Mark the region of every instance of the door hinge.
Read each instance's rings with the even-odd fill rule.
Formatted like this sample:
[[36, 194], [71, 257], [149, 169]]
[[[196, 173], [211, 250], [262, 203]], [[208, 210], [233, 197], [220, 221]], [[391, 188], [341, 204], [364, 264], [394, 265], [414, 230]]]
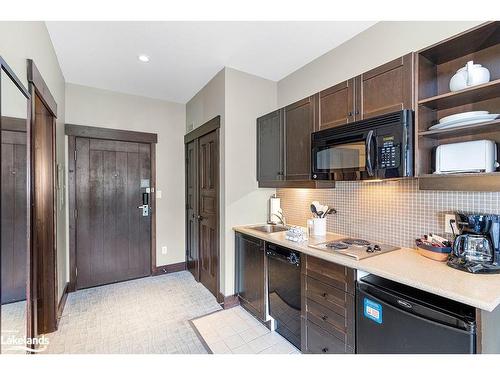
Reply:
[[74, 159], [76, 162], [77, 158], [77, 152], [75, 148], [74, 153]]
[[78, 215], [78, 213], [77, 209], [74, 209], [74, 218], [76, 219]]
[[75, 277], [77, 277], [78, 271], [77, 267], [76, 269], [75, 267]]

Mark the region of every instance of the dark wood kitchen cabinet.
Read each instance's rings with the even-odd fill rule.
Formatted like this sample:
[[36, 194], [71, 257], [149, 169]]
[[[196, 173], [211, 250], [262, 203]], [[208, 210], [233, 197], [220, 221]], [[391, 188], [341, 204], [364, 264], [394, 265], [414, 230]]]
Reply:
[[283, 110], [278, 110], [257, 119], [257, 181], [280, 181], [284, 180], [284, 154], [283, 149], [284, 145], [283, 122]]
[[285, 144], [285, 153], [286, 161], [285, 166], [286, 180], [309, 180], [311, 171], [311, 135], [317, 128], [318, 100], [318, 95], [316, 94], [285, 107], [284, 112]]
[[350, 79], [341, 83], [320, 92], [319, 95], [319, 130], [330, 128], [346, 124], [355, 121], [355, 110], [354, 106], [355, 102], [355, 79]]
[[266, 297], [265, 290], [265, 242], [259, 239], [239, 233], [236, 233], [236, 291], [239, 297], [240, 305], [260, 320], [264, 322], [266, 317], [265, 301]]
[[364, 73], [356, 78], [357, 82], [355, 111], [356, 121], [389, 113], [398, 111], [404, 109], [414, 109], [414, 54], [410, 53], [399, 58]]
[[329, 262], [310, 256], [306, 256], [302, 264], [301, 275], [302, 326], [301, 339], [301, 349], [303, 353], [320, 354], [342, 354], [355, 352], [355, 289], [356, 271], [348, 267]]

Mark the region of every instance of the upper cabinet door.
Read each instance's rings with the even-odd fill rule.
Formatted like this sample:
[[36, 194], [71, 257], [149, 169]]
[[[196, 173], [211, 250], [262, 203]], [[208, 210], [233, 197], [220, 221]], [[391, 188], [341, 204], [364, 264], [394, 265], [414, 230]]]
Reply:
[[278, 110], [257, 119], [257, 180], [265, 182], [268, 181], [278, 181], [283, 180], [284, 171], [283, 158], [283, 110]]
[[364, 73], [358, 77], [360, 87], [356, 105], [356, 120], [364, 119], [405, 109], [414, 109], [413, 62], [413, 54], [411, 53]]
[[355, 79], [350, 79], [346, 81], [324, 90], [319, 93], [319, 130], [330, 128], [346, 124], [350, 122], [354, 121], [354, 96], [355, 92], [354, 85]]
[[311, 163], [311, 133], [317, 130], [316, 122], [317, 118], [318, 94], [304, 99], [285, 107], [284, 114], [285, 136], [285, 154], [286, 176], [286, 180], [308, 180], [310, 177]]

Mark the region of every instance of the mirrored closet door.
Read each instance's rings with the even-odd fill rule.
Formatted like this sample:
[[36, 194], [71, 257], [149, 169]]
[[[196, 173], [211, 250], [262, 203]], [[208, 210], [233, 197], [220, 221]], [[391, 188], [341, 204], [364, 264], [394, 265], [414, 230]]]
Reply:
[[26, 342], [28, 322], [27, 315], [27, 289], [29, 273], [28, 269], [29, 239], [29, 215], [28, 211], [29, 195], [28, 151], [29, 147], [28, 122], [29, 117], [28, 106], [29, 94], [14, 73], [0, 56], [0, 78], [1, 152], [1, 205], [1, 281], [0, 288], [1, 304], [0, 313], [1, 345], [0, 350], [2, 354], [26, 353]]

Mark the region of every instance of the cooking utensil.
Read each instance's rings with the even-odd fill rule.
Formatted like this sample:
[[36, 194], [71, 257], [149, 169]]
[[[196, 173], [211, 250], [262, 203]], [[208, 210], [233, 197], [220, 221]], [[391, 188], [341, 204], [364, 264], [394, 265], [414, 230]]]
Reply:
[[324, 215], [324, 216], [337, 213], [336, 209], [332, 208], [329, 208], [325, 214]]
[[311, 204], [310, 207], [312, 213], [317, 216], [318, 215], [316, 207], [314, 204]]

